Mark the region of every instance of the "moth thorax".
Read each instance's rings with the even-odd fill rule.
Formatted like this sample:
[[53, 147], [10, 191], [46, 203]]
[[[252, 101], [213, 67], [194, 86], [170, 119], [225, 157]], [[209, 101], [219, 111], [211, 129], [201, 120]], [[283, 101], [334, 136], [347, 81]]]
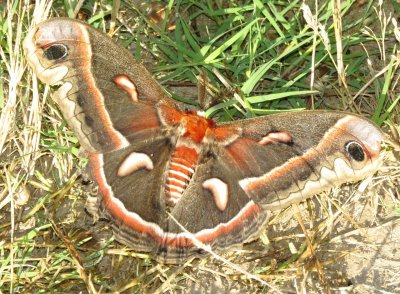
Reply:
[[197, 151], [193, 148], [188, 147], [184, 146], [178, 146], [172, 154], [167, 172], [167, 176], [165, 188], [165, 192], [166, 202], [171, 205], [175, 205], [179, 201], [187, 187], [190, 181], [196, 167], [198, 159], [198, 155]]

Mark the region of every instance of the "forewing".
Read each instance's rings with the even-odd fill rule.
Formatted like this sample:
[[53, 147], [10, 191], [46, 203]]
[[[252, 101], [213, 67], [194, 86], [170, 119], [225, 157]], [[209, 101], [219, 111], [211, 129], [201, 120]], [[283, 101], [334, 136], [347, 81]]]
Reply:
[[227, 145], [221, 159], [232, 163], [232, 169], [236, 169], [242, 172], [237, 182], [250, 198], [268, 210], [281, 209], [294, 202], [302, 200], [315, 194], [346, 182], [357, 181], [374, 172], [381, 162], [380, 149], [380, 144], [383, 140], [383, 134], [373, 123], [364, 118], [341, 112], [309, 111], [305, 112], [282, 114], [235, 122], [221, 126], [222, 129], [239, 131], [241, 135]]
[[46, 21], [40, 24], [29, 33], [24, 42], [27, 59], [37, 76], [45, 83], [60, 86], [53, 96], [59, 105], [65, 118], [73, 129], [84, 148], [89, 151], [103, 152], [123, 148], [136, 140], [159, 135], [160, 123], [155, 104], [161, 100], [167, 103], [172, 103], [158, 84], [144, 67], [136, 62], [129, 52], [106, 35], [81, 22], [65, 18], [58, 18]]

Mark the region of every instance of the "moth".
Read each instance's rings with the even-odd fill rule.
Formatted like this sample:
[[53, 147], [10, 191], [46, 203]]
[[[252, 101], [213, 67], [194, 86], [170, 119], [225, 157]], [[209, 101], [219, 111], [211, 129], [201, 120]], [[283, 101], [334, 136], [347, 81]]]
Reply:
[[310, 111], [286, 113], [224, 123], [219, 123], [196, 112], [186, 111], [167, 95], [146, 69], [135, 61], [129, 52], [106, 35], [79, 21], [63, 18], [56, 18], [41, 23], [29, 32], [23, 44], [29, 65], [44, 84], [59, 86], [53, 95], [67, 121], [77, 136], [89, 159], [89, 171], [99, 190], [95, 208], [100, 216], [109, 220], [117, 240], [138, 251], [153, 253], [157, 260], [170, 263], [178, 263], [190, 257], [204, 254], [194, 240], [204, 244], [215, 250], [225, 250], [256, 239], [265, 228], [270, 212], [284, 208], [344, 182], [357, 181], [376, 171], [381, 161], [381, 143], [384, 134], [371, 122], [361, 116], [335, 111]]

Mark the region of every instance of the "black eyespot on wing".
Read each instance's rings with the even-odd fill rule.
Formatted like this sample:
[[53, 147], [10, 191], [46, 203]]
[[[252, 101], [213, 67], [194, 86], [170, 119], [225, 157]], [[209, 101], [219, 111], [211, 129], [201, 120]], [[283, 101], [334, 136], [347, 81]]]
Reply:
[[345, 144], [345, 150], [348, 155], [355, 160], [360, 162], [365, 160], [365, 153], [363, 148], [358, 142], [352, 141], [350, 141]]
[[94, 121], [93, 118], [87, 115], [85, 115], [85, 123], [90, 127], [92, 127], [94, 125]]
[[79, 93], [77, 97], [77, 102], [80, 107], [82, 107], [86, 104], [86, 100], [84, 96], [83, 95], [79, 95]]
[[67, 56], [68, 54], [68, 48], [66, 45], [62, 44], [54, 44], [49, 47], [44, 49], [44, 56], [49, 60], [59, 60]]

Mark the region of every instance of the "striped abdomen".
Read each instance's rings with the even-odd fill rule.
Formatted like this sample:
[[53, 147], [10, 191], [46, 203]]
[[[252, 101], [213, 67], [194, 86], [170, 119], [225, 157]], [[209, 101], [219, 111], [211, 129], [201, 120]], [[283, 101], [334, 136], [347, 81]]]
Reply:
[[192, 148], [184, 146], [178, 146], [172, 154], [168, 170], [165, 189], [165, 194], [167, 202], [173, 205], [177, 203], [184, 192], [190, 181], [196, 167], [198, 159], [198, 155], [196, 151]]

